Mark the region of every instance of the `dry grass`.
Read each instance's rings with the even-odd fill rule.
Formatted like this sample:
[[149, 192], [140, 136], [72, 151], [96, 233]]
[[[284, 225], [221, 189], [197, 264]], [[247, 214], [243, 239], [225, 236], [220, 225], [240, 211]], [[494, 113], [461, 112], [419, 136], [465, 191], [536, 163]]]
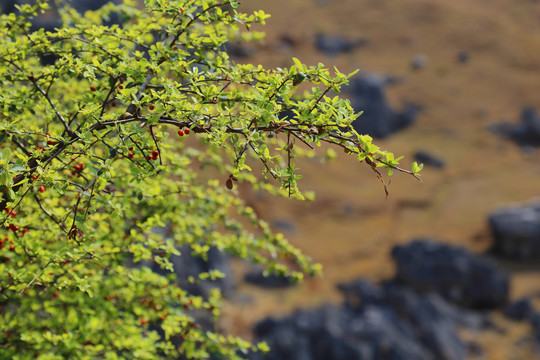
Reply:
[[[335, 289], [335, 283], [362, 276], [376, 280], [391, 277], [394, 269], [387, 253], [392, 246], [419, 237], [433, 237], [481, 252], [489, 247], [491, 239], [486, 221], [490, 211], [509, 203], [523, 203], [540, 194], [538, 185], [540, 174], [538, 152], [527, 155], [512, 144], [497, 138], [485, 130], [488, 124], [505, 119], [517, 119], [523, 106], [530, 105], [540, 110], [540, 21], [540, 6], [537, 1], [499, 0], [484, 1], [476, 0], [329, 0], [325, 6], [319, 6], [315, 0], [257, 1], [242, 4], [245, 9], [262, 9], [273, 15], [265, 28], [267, 39], [255, 56], [247, 61], [273, 66], [290, 66], [294, 55], [309, 64], [321, 62], [346, 72], [359, 68], [363, 71], [398, 76], [404, 81], [388, 89], [388, 98], [397, 108], [404, 102], [417, 103], [425, 107], [414, 126], [378, 144], [384, 148], [406, 156], [407, 164], [416, 150], [425, 149], [443, 158], [448, 164], [443, 171], [425, 168], [422, 184], [404, 175], [393, 176], [390, 199], [385, 200], [383, 188], [369, 170], [343, 154], [323, 171], [318, 163], [310, 161], [301, 164], [305, 177], [302, 188], [316, 191], [317, 199], [311, 204], [266, 197], [263, 201], [254, 200], [248, 189], [241, 190], [256, 206], [259, 213], [266, 219], [289, 219], [296, 224], [296, 231], [286, 235], [325, 267], [324, 278], [307, 280], [302, 286], [287, 290], [265, 291], [241, 284], [239, 292], [253, 298], [248, 305], [235, 302], [226, 304], [223, 326], [248, 338], [252, 322], [264, 316], [285, 314], [298, 307], [309, 307], [341, 299]], [[516, 325], [496, 316], [496, 323], [509, 329], [506, 333], [490, 332], [466, 335], [483, 345], [487, 352], [485, 359], [535, 359], [529, 345], [516, 342], [530, 330], [524, 325]], [[330, 34], [341, 33], [353, 38], [368, 37], [371, 43], [353, 53], [330, 58], [322, 55], [313, 47], [313, 34], [319, 31]], [[512, 296], [516, 297], [540, 290], [538, 269], [501, 264], [512, 273]], [[417, 71], [411, 70], [410, 61], [418, 52], [428, 57], [427, 67]], [[290, 36], [298, 44], [288, 51], [279, 46], [282, 35]], [[459, 51], [466, 51], [471, 55], [469, 63], [461, 64], [455, 59]]]

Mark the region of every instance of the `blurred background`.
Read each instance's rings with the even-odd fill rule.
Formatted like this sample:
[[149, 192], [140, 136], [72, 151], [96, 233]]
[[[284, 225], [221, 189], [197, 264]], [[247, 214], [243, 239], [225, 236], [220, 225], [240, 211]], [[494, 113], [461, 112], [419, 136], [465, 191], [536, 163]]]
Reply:
[[[305, 161], [299, 165], [305, 176], [301, 185], [304, 190], [315, 190], [316, 198], [312, 203], [273, 198], [242, 189], [243, 195], [261, 216], [324, 266], [323, 278], [308, 279], [299, 286], [268, 289], [237, 281], [236, 296], [226, 306], [222, 327], [246, 338], [252, 338], [252, 325], [266, 316], [283, 317], [298, 309], [318, 309], [328, 302], [340, 307], [345, 298], [336, 285], [362, 278], [374, 284], [404, 277], [390, 253], [396, 245], [427, 238], [439, 243], [466, 248], [476, 261], [478, 253], [499, 271], [508, 275], [508, 300], [492, 306], [473, 306], [474, 310], [488, 315], [490, 325], [471, 331], [465, 326], [457, 326], [456, 332], [467, 350], [452, 355], [435, 352], [434, 358], [539, 359], [540, 324], [535, 316], [535, 296], [540, 290], [540, 215], [535, 204], [540, 192], [540, 168], [538, 147], [540, 140], [540, 52], [540, 2], [532, 0], [308, 0], [269, 1], [255, 0], [242, 2], [240, 9], [247, 12], [260, 9], [272, 15], [264, 29], [267, 35], [263, 44], [234, 46], [229, 49], [238, 62], [260, 63], [267, 67], [290, 67], [294, 56], [311, 66], [320, 62], [346, 73], [360, 68], [360, 73], [344, 93], [365, 119], [359, 127], [379, 138], [376, 143], [383, 148], [405, 157], [401, 163], [408, 167], [413, 160], [425, 163], [421, 182], [399, 173], [392, 177], [389, 199], [385, 199], [383, 187], [370, 170], [340, 152], [336, 161], [321, 166], [318, 161]], [[449, 247], [439, 263], [427, 265], [431, 257], [409, 260], [419, 262], [416, 275], [422, 283], [422, 272], [440, 271], [442, 287], [461, 281], [474, 288], [489, 281], [468, 273], [450, 253], [457, 248]], [[523, 312], [517, 317], [508, 316], [508, 304], [517, 305]], [[424, 282], [421, 290], [434, 290]], [[387, 125], [376, 126], [368, 122], [382, 122]]]
[[[249, 205], [277, 231], [324, 266], [324, 275], [293, 286], [285, 279], [263, 278], [256, 267], [215, 254], [209, 259], [233, 278], [221, 284], [226, 296], [223, 313], [218, 325], [223, 331], [250, 340], [266, 340], [273, 349], [266, 359], [330, 360], [429, 359], [540, 359], [540, 200], [540, 153], [540, 2], [536, 0], [244, 0], [239, 9], [247, 13], [260, 9], [272, 15], [265, 26], [254, 29], [268, 34], [261, 44], [229, 43], [227, 49], [235, 61], [261, 64], [268, 68], [292, 66], [292, 56], [311, 66], [320, 62], [346, 73], [361, 69], [343, 94], [362, 115], [357, 121], [357, 131], [371, 134], [381, 148], [403, 156], [402, 165], [407, 168], [414, 161], [425, 163], [421, 182], [401, 173], [393, 174], [387, 199], [383, 186], [368, 167], [339, 151], [336, 160], [327, 163], [323, 158], [302, 161], [298, 164], [304, 176], [300, 188], [317, 193], [314, 201], [304, 202], [272, 197], [252, 190], [247, 184], [240, 184], [237, 189]], [[78, 1], [81, 10], [96, 8], [104, 1]], [[14, 1], [2, 1], [3, 11], [11, 11]]]

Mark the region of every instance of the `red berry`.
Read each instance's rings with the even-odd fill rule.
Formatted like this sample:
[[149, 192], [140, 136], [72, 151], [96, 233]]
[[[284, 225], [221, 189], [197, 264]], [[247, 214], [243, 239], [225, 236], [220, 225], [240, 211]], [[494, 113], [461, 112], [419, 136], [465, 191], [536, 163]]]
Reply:
[[159, 154], [160, 153], [156, 150], [155, 149], [152, 153], [153, 158], [154, 157], [157, 157]]
[[155, 108], [155, 106], [154, 105], [150, 105], [149, 108], [152, 112]]
[[150, 154], [149, 154], [146, 156], [148, 160], [151, 160], [152, 159], [152, 155]]
[[27, 228], [23, 228], [22, 231], [23, 235], [27, 233], [28, 233], [28, 229]]
[[131, 152], [128, 154], [128, 158], [131, 159], [135, 158], [134, 157], [134, 153], [132, 152]]
[[20, 227], [18, 226], [14, 226], [13, 229], [13, 231], [16, 231], [14, 232], [19, 231]]
[[12, 211], [10, 215], [12, 219], [13, 218], [17, 215], [17, 212], [16, 211]]
[[124, 88], [123, 85], [119, 85], [118, 88], [121, 90]]
[[147, 319], [143, 318], [141, 319], [140, 320], [140, 324], [143, 325], [144, 325], [148, 322]]
[[39, 188], [39, 191], [42, 193], [44, 193], [46, 190], [45, 186], [41, 185]]
[[189, 127], [188, 129], [187, 127], [184, 131], [185, 135], [189, 135], [190, 131]]
[[178, 133], [179, 136], [184, 136], [184, 132], [181, 130], [179, 130]]
[[11, 211], [9, 207], [8, 209], [6, 206], [5, 211], [7, 213], [9, 213]]
[[114, 102], [112, 103], [111, 104], [112, 107], [116, 107], [116, 103]]
[[133, 151], [133, 147], [129, 147], [128, 151], [129, 149], [129, 151]]
[[94, 86], [90, 86], [90, 90], [92, 91], [96, 91], [96, 88]]

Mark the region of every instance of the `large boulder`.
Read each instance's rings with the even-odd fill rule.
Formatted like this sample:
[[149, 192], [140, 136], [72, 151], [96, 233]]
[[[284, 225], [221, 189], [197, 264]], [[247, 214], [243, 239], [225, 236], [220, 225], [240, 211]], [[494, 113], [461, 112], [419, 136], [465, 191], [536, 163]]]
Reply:
[[[310, 310], [299, 310], [288, 316], [280, 319], [268, 318], [258, 323], [255, 329], [256, 338], [267, 342], [272, 351], [263, 359], [272, 360], [302, 359], [307, 360], [348, 360], [352, 359], [367, 360], [380, 360], [384, 359], [401, 360], [461, 360], [466, 358], [468, 353], [468, 345], [459, 338], [458, 329], [463, 326], [477, 329], [485, 324], [485, 316], [474, 313], [451, 304], [435, 293], [422, 294], [398, 284], [387, 282], [379, 286], [362, 279], [338, 286], [346, 298], [343, 306], [326, 306]], [[261, 359], [260, 355], [253, 354], [251, 359]]]
[[493, 213], [489, 216], [489, 224], [494, 238], [493, 251], [498, 254], [511, 258], [517, 259], [536, 260], [540, 259], [540, 204], [534, 204], [529, 206], [507, 208]]
[[463, 248], [442, 244], [432, 240], [416, 240], [409, 244], [395, 247], [392, 251], [392, 256], [396, 263], [397, 267], [396, 281], [420, 291], [433, 291], [454, 303], [467, 307], [478, 309], [491, 309], [504, 306], [508, 300], [509, 284], [509, 278], [507, 274], [496, 267], [494, 263], [485, 258], [470, 252]]
[[[370, 307], [360, 316], [344, 308], [329, 305], [313, 310], [300, 310], [287, 317], [278, 320], [270, 318], [262, 321], [255, 327], [255, 334], [258, 340], [265, 340], [272, 350], [263, 358], [267, 360], [349, 360], [353, 359], [366, 360], [384, 359], [401, 360], [434, 360], [435, 356], [415, 342], [412, 336], [412, 331], [408, 331], [396, 325], [396, 314], [384, 310], [376, 307]], [[255, 355], [253, 359], [263, 359]]]
[[414, 105], [406, 105], [402, 111], [396, 111], [391, 108], [386, 99], [385, 92], [385, 87], [389, 84], [389, 80], [375, 75], [365, 75], [355, 77], [350, 80], [350, 84], [345, 90], [349, 95], [352, 107], [358, 112], [363, 111], [363, 114], [353, 122], [353, 126], [357, 132], [369, 135], [376, 138], [384, 138], [395, 132], [403, 129], [411, 125], [414, 121], [419, 110], [419, 107]]

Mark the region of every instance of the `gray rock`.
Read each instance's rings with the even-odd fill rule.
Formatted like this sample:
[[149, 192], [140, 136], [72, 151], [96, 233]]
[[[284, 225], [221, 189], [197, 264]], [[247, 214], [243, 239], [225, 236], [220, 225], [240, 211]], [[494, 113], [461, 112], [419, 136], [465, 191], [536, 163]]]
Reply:
[[496, 211], [489, 216], [489, 223], [494, 239], [493, 251], [497, 254], [511, 258], [527, 260], [536, 260], [540, 259], [540, 204], [534, 204], [529, 206], [515, 207]]
[[491, 309], [504, 306], [508, 300], [509, 284], [509, 279], [507, 274], [496, 267], [494, 263], [478, 255], [473, 254], [463, 248], [442, 244], [432, 240], [416, 240], [409, 244], [395, 247], [392, 251], [392, 256], [396, 263], [397, 267], [396, 281], [420, 291], [433, 291], [453, 302], [462, 306], [479, 309]]
[[419, 162], [424, 164], [426, 166], [434, 167], [438, 169], [442, 169], [446, 166], [443, 160], [423, 150], [418, 150], [414, 155], [414, 159]]
[[396, 111], [392, 109], [388, 103], [384, 92], [385, 88], [392, 79], [387, 79], [373, 75], [365, 75], [355, 77], [350, 80], [350, 86], [343, 90], [349, 94], [352, 107], [358, 112], [363, 110], [363, 114], [352, 123], [355, 130], [362, 134], [368, 134], [373, 137], [378, 138], [383, 138], [388, 136], [411, 125], [414, 121], [420, 108], [415, 105], [409, 104], [401, 111]]
[[414, 70], [418, 70], [423, 68], [427, 65], [428, 61], [427, 57], [425, 55], [421, 54], [416, 54], [413, 58], [411, 62], [411, 68]]
[[319, 33], [315, 35], [315, 45], [317, 49], [327, 55], [331, 56], [335, 56], [341, 53], [346, 53], [354, 51], [357, 47], [364, 46], [368, 44], [368, 39], [350, 40], [345, 37], [341, 35], [325, 35]]
[[285, 276], [279, 276], [274, 274], [270, 274], [265, 276], [263, 270], [255, 270], [245, 274], [244, 279], [248, 283], [259, 286], [264, 288], [271, 289], [289, 287], [295, 285], [291, 277]]
[[519, 124], [504, 122], [498, 124], [494, 124], [489, 127], [489, 130], [503, 137], [511, 139], [519, 145], [524, 147], [527, 146], [540, 147], [540, 118], [534, 109], [527, 107], [522, 110]]
[[531, 319], [534, 313], [534, 309], [531, 302], [531, 299], [527, 298], [523, 298], [510, 303], [504, 310], [504, 315], [511, 319], [518, 321], [522, 321], [527, 319]]
[[[343, 306], [325, 306], [310, 310], [299, 310], [290, 315], [280, 319], [268, 318], [258, 323], [255, 328], [256, 340], [265, 340], [271, 348], [270, 353], [263, 359], [274, 360], [304, 359], [309, 360], [347, 360], [351, 359], [370, 360], [461, 360], [465, 359], [471, 347], [458, 337], [458, 328], [462, 326], [477, 329], [484, 325], [487, 316], [462, 309], [448, 302], [436, 293], [421, 294], [411, 289], [392, 282], [386, 282], [379, 286], [363, 279], [359, 279], [338, 286], [344, 295], [345, 301]], [[251, 354], [250, 359], [255, 360], [262, 359], [259, 354]]]
[[[173, 265], [176, 276], [176, 282], [191, 294], [202, 296], [207, 298], [212, 288], [219, 288], [224, 296], [228, 296], [234, 290], [235, 286], [227, 255], [215, 248], [211, 248], [207, 255], [207, 260], [192, 255], [190, 247], [186, 245], [179, 248], [181, 255], [171, 255], [170, 260]], [[188, 283], [188, 278], [192, 276], [196, 277], [203, 272], [207, 272], [211, 270], [218, 270], [225, 274], [224, 278], [217, 279], [213, 281], [209, 280], [200, 281], [194, 284]], [[153, 262], [145, 264], [155, 272], [167, 276], [170, 272], [161, 268], [157, 263]]]

